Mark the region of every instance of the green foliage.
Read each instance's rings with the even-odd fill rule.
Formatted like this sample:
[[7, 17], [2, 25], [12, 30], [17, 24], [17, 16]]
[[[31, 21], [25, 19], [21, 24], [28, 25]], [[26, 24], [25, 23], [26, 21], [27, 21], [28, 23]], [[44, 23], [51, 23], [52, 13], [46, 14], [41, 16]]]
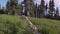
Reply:
[[0, 34], [33, 34], [33, 32], [32, 31], [28, 25], [28, 23], [26, 22], [27, 21], [18, 16], [13, 16], [9, 15], [11, 16], [7, 15], [0, 15]]
[[1, 9], [1, 4], [0, 6], [0, 11]]
[[59, 16], [59, 10], [57, 6], [56, 11], [56, 15]]
[[53, 11], [55, 14], [55, 10], [54, 6], [55, 8], [54, 1], [55, 0], [50, 0], [49, 3], [49, 14], [52, 15], [53, 15]]
[[43, 18], [38, 18], [40, 19], [36, 18], [30, 18], [30, 19], [34, 25], [36, 25], [38, 29], [38, 31], [43, 33], [44, 34], [60, 34], [60, 21], [56, 20], [47, 19]]
[[45, 2], [44, 0], [41, 0], [40, 11], [40, 17], [44, 17], [44, 13], [45, 5], [44, 6]]
[[10, 8], [10, 3], [11, 2], [7, 1], [6, 8], [8, 11]]
[[22, 8], [21, 4], [19, 4], [16, 9], [17, 9], [16, 13], [19, 15], [21, 15]]
[[31, 3], [31, 16], [34, 17], [34, 13], [35, 9], [34, 11], [35, 6], [33, 0]]
[[22, 9], [20, 5], [19, 3], [18, 5], [18, 0], [9, 0], [11, 1], [8, 0], [6, 5], [6, 9], [9, 14], [13, 15], [17, 14], [20, 15], [21, 9]]
[[[34, 1], [33, 0], [24, 0], [24, 2], [23, 2], [24, 3], [27, 10], [27, 13], [29, 13], [29, 16], [31, 16], [34, 17], [34, 8], [36, 7], [34, 6]], [[28, 14], [27, 15], [28, 15]]]

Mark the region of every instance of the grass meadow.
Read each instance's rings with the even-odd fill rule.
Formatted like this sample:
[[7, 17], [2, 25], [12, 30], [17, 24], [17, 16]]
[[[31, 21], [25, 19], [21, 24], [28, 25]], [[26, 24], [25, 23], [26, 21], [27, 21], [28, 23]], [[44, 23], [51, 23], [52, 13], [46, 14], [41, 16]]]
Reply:
[[[15, 16], [11, 15], [13, 16], [9, 15], [0, 15], [0, 34], [34, 34], [30, 27], [29, 26], [26, 20], [25, 20], [19, 16]], [[29, 18], [33, 24], [37, 26], [38, 30], [38, 32], [41, 32], [43, 34], [60, 34], [60, 21], [56, 20], [54, 20], [43, 18], [36, 18], [38, 19], [30, 17]]]

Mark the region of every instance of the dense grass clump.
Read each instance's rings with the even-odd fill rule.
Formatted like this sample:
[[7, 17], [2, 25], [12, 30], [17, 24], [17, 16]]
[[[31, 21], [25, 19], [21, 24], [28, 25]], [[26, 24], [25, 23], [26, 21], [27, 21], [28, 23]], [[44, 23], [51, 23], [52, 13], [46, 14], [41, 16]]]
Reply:
[[28, 25], [29, 24], [25, 21], [27, 20], [22, 19], [21, 17], [17, 16], [5, 15], [0, 15], [0, 34], [33, 34], [32, 31]]
[[30, 18], [30, 19], [34, 25], [36, 25], [38, 29], [38, 32], [41, 32], [43, 34], [60, 34], [60, 21], [56, 20], [47, 19], [43, 18], [38, 18], [40, 19], [36, 18]]

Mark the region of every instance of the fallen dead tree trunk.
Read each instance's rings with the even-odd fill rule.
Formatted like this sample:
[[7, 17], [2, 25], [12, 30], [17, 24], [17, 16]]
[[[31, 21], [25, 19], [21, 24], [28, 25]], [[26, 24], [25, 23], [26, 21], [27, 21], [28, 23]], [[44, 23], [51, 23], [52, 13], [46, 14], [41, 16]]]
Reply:
[[23, 16], [24, 20], [25, 18], [27, 22], [28, 20], [28, 23], [33, 32], [36, 34], [42, 34], [40, 33], [39, 33], [37, 27], [31, 22], [27, 16]]

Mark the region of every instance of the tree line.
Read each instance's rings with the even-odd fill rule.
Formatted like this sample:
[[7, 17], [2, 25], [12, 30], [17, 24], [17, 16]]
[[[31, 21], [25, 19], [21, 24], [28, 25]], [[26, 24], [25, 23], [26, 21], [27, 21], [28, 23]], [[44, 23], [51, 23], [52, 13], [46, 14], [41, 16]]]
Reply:
[[[40, 5], [39, 5], [36, 3], [35, 5], [34, 1], [36, 0], [25, 0], [20, 3], [18, 3], [18, 0], [8, 0], [6, 6], [7, 7], [2, 7], [2, 9], [0, 4], [0, 14], [4, 14], [13, 15], [21, 15], [25, 14], [24, 15], [33, 17], [40, 18], [46, 17], [47, 18], [59, 18], [59, 8], [58, 7], [54, 8], [55, 6], [54, 0], [50, 0], [48, 5], [48, 3], [47, 3], [43, 0], [41, 0]], [[24, 3], [24, 7], [23, 5]], [[25, 13], [23, 13], [23, 12], [24, 12]]]

